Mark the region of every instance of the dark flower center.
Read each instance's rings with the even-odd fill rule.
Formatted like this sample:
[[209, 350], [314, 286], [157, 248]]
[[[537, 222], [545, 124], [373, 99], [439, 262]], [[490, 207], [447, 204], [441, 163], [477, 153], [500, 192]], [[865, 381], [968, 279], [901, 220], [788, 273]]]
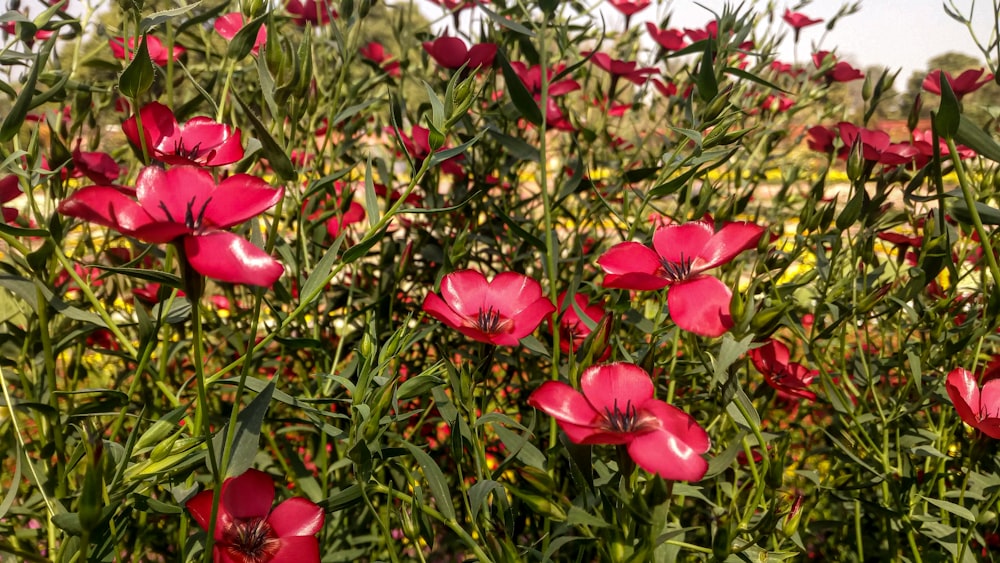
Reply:
[[189, 148], [185, 148], [183, 139], [178, 139], [175, 144], [174, 151], [175, 155], [194, 161], [201, 155], [200, 142]]
[[480, 309], [475, 319], [472, 320], [472, 326], [485, 334], [493, 335], [508, 332], [512, 320], [504, 318], [498, 310], [491, 306], [485, 309]]
[[628, 401], [625, 403], [624, 410], [620, 407], [616, 398], [613, 408], [605, 408], [606, 428], [614, 432], [623, 433], [630, 433], [644, 430], [651, 429], [653, 420], [647, 414], [639, 412], [637, 408]]
[[681, 281], [689, 278], [691, 274], [693, 259], [692, 257], [685, 258], [682, 252], [679, 262], [671, 262], [661, 257], [660, 261], [661, 265], [659, 274], [666, 279], [672, 282], [677, 281]]
[[[196, 199], [195, 195], [187, 205], [185, 211], [184, 225], [193, 231], [199, 229], [202, 225], [206, 209], [212, 198], [210, 197], [205, 200], [196, 216], [194, 210]], [[172, 215], [166, 205], [162, 200], [158, 205], [171, 222], [179, 222]]]
[[234, 559], [243, 561], [247, 563], [264, 563], [268, 561], [279, 551], [280, 541], [276, 536], [270, 524], [263, 517], [247, 520], [238, 520], [225, 530], [220, 547], [228, 552]]

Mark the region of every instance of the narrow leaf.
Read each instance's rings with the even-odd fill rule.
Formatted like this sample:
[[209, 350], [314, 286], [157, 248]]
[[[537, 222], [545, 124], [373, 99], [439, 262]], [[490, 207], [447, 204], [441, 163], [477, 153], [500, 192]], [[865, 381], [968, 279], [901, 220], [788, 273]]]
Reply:
[[441, 469], [435, 461], [427, 453], [417, 446], [408, 442], [402, 442], [419, 464], [433, 496], [437, 502], [436, 507], [442, 514], [452, 522], [456, 521], [456, 515], [453, 502], [447, 486], [447, 482]]

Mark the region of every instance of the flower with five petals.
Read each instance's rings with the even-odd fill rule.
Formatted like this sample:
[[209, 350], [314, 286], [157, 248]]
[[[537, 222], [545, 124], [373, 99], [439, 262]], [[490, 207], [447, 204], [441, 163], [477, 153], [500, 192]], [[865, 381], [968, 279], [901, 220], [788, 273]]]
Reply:
[[[266, 473], [251, 468], [240, 476], [226, 479], [222, 486], [220, 502], [215, 522], [213, 553], [214, 561], [222, 563], [282, 563], [316, 561], [320, 559], [319, 544], [316, 535], [324, 524], [324, 510], [306, 498], [293, 497], [272, 508], [275, 495], [273, 479]], [[211, 526], [213, 491], [207, 490], [196, 495], [186, 503], [186, 508], [199, 525], [207, 531]]]
[[112, 228], [124, 234], [149, 243], [174, 243], [181, 252], [188, 265], [201, 275], [224, 282], [266, 286], [272, 285], [283, 273], [283, 266], [262, 250], [243, 238], [225, 229], [243, 222], [274, 206], [283, 196], [284, 188], [275, 189], [259, 178], [244, 174], [233, 175], [216, 184], [208, 171], [192, 166], [178, 166], [166, 171], [157, 166], [148, 166], [139, 173], [134, 191], [119, 186], [99, 185], [85, 187], [62, 201], [58, 208], [60, 213]]
[[981, 431], [992, 438], [1000, 439], [1000, 379], [991, 379], [985, 382], [980, 389], [975, 374], [963, 368], [957, 368], [947, 375], [946, 390], [962, 420], [968, 425]]
[[674, 406], [654, 398], [654, 385], [649, 375], [639, 366], [625, 362], [591, 366], [581, 374], [580, 385], [582, 393], [564, 382], [546, 381], [530, 395], [527, 403], [553, 417], [572, 442], [579, 444], [601, 444], [624, 445], [633, 461], [641, 468], [669, 480], [699, 481], [707, 471], [709, 465], [701, 455], [710, 449], [709, 435], [691, 416]]
[[[243, 157], [244, 151], [241, 142], [241, 133], [238, 128], [234, 129], [227, 125], [218, 123], [206, 116], [197, 116], [180, 125], [170, 108], [158, 102], [152, 102], [142, 107], [140, 114], [142, 125], [142, 133], [147, 151], [152, 158], [168, 164], [187, 164], [199, 166], [221, 166], [236, 162]], [[123, 131], [130, 142], [136, 147], [140, 147], [140, 135], [136, 117], [132, 116], [122, 124]]]
[[444, 276], [441, 282], [441, 297], [433, 293], [428, 294], [423, 306], [424, 311], [450, 327], [475, 340], [495, 345], [516, 346], [522, 338], [533, 332], [545, 317], [555, 310], [553, 304], [544, 296], [540, 285], [536, 280], [515, 272], [502, 272], [489, 281], [482, 273], [471, 270], [459, 270]]
[[633, 241], [621, 242], [607, 251], [597, 261], [605, 273], [604, 287], [637, 290], [653, 290], [669, 287], [667, 298], [670, 317], [682, 329], [702, 336], [717, 337], [733, 326], [729, 311], [732, 292], [722, 281], [703, 272], [732, 261], [740, 253], [756, 247], [765, 229], [759, 225], [743, 222], [729, 222], [716, 232], [712, 223], [701, 220], [681, 224], [669, 225], [658, 228], [653, 235], [653, 249]]

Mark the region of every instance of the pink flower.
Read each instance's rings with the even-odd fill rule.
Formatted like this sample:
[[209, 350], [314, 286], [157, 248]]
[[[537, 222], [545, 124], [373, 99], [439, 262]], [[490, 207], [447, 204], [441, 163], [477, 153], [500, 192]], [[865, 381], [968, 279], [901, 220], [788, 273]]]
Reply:
[[[146, 40], [147, 48], [151, 61], [155, 64], [162, 67], [167, 65], [168, 59], [176, 60], [186, 51], [182, 46], [174, 45], [172, 51], [168, 52], [159, 39], [153, 36], [146, 35]], [[112, 50], [113, 56], [118, 59], [126, 59], [125, 48], [126, 43], [121, 36], [109, 39], [109, 45]], [[131, 37], [127, 40], [128, 50], [128, 55], [127, 60], [131, 60], [136, 50], [135, 38]]]
[[853, 67], [848, 63], [843, 61], [837, 62], [835, 55], [826, 51], [818, 51], [812, 55], [814, 64], [817, 69], [823, 68], [832, 61], [832, 66], [825, 72], [824, 76], [827, 82], [847, 82], [864, 78], [864, 74], [859, 70]]
[[[9, 174], [0, 179], [0, 204], [7, 203], [20, 196], [22, 193], [20, 189], [18, 176], [14, 174]], [[11, 223], [16, 220], [19, 214], [18, 210], [14, 208], [0, 206], [0, 212], [2, 212], [2, 218], [4, 223]]]
[[433, 3], [452, 12], [460, 11], [469, 8], [473, 8], [477, 3], [488, 4], [488, 0], [429, 0]]
[[[592, 55], [591, 60], [595, 65], [609, 73], [613, 76], [620, 76], [638, 85], [643, 84], [648, 79], [649, 75], [659, 73], [658, 69], [651, 67], [638, 67], [637, 63], [633, 61], [624, 61], [616, 59], [612, 59], [608, 54], [599, 52]], [[590, 54], [584, 52], [583, 55], [586, 56]]]
[[495, 345], [516, 346], [522, 338], [533, 332], [545, 317], [556, 309], [544, 295], [540, 285], [536, 280], [515, 272], [502, 272], [489, 282], [482, 273], [471, 270], [459, 270], [444, 276], [441, 282], [441, 297], [433, 293], [428, 294], [423, 306], [424, 311], [450, 327], [475, 340]]
[[822, 126], [813, 126], [807, 130], [807, 144], [810, 149], [824, 153], [833, 153], [835, 150], [834, 140], [838, 137], [838, 131], [833, 128]]
[[[408, 136], [400, 130], [399, 134], [402, 144], [411, 158], [420, 161], [429, 156], [431, 152], [429, 137], [430, 130], [414, 124], [411, 129], [411, 134]], [[441, 171], [454, 176], [460, 176], [464, 174], [464, 171], [459, 163], [464, 160], [464, 155], [459, 154], [446, 160], [441, 163]], [[388, 128], [387, 133], [396, 134], [392, 128]], [[439, 151], [446, 150], [448, 146], [442, 146]]]
[[[218, 123], [208, 117], [202, 116], [194, 117], [183, 125], [178, 124], [173, 112], [166, 106], [157, 101], [144, 105], [140, 111], [146, 147], [151, 157], [169, 164], [187, 164], [201, 166], [219, 166], [234, 163], [241, 159], [244, 153], [241, 143], [241, 134], [239, 129], [234, 129], [227, 125]], [[129, 141], [136, 147], [140, 147], [140, 138], [136, 119], [133, 115], [123, 123], [122, 128]]]
[[553, 417], [572, 442], [580, 444], [600, 444], [625, 445], [629, 455], [638, 466], [667, 480], [699, 481], [707, 471], [709, 465], [701, 455], [710, 449], [710, 438], [691, 416], [674, 406], [654, 398], [654, 385], [649, 375], [641, 367], [626, 363], [614, 363], [590, 367], [580, 376], [581, 393], [561, 381], [546, 381], [530, 395], [527, 403]]
[[[536, 101], [541, 93], [541, 66], [536, 64], [529, 68], [525, 63], [518, 61], [514, 61], [510, 63], [512, 68], [527, 89], [536, 97]], [[553, 76], [563, 71], [566, 65], [559, 64], [547, 70], [547, 77], [550, 81], [548, 87], [548, 95], [554, 97], [561, 96], [581, 88], [580, 84], [576, 81], [569, 78], [557, 81], [551, 81]]]
[[920, 154], [920, 150], [909, 143], [892, 143], [888, 134], [882, 131], [858, 127], [850, 123], [842, 122], [838, 124], [839, 134], [847, 150], [842, 151], [840, 157], [847, 158], [850, 148], [854, 146], [856, 139], [861, 145], [862, 155], [865, 160], [872, 161], [891, 166], [910, 163]]
[[364, 58], [374, 63], [392, 77], [399, 77], [401, 72], [399, 62], [385, 52], [384, 46], [380, 43], [372, 41], [359, 50], [359, 54]]
[[[588, 297], [579, 293], [574, 294], [575, 308], [573, 303], [565, 303], [566, 291], [558, 295], [556, 312], [563, 311], [558, 317], [558, 328], [560, 336], [560, 348], [563, 353], [575, 353], [592, 332], [587, 323], [596, 324], [600, 322], [605, 314], [604, 303], [590, 304]], [[607, 344], [609, 333], [605, 333], [603, 341], [604, 349], [596, 361], [603, 361], [610, 355], [611, 351]], [[555, 324], [555, 315], [549, 317], [550, 327]], [[577, 307], [587, 319], [586, 323], [577, 311]]]
[[789, 9], [786, 8], [783, 18], [785, 22], [792, 26], [795, 31], [797, 38], [798, 31], [805, 27], [824, 22], [822, 19], [812, 19], [799, 12], [793, 12]]
[[599, 257], [598, 262], [605, 273], [604, 287], [638, 290], [653, 290], [669, 287], [667, 298], [670, 316], [681, 329], [704, 336], [714, 337], [722, 335], [732, 326], [729, 310], [732, 292], [724, 283], [703, 272], [727, 263], [742, 252], [756, 247], [765, 229], [752, 223], [738, 222], [728, 223], [715, 233], [712, 223], [704, 221], [694, 221], [686, 223], [661, 227], [654, 232], [653, 249], [637, 242], [630, 241], [617, 244]]
[[676, 29], [667, 29], [661, 30], [653, 23], [647, 21], [646, 26], [648, 32], [655, 42], [659, 44], [664, 50], [671, 51], [680, 50], [688, 45], [685, 39], [685, 31]]
[[[243, 27], [245, 23], [243, 15], [238, 12], [232, 12], [219, 17], [215, 21], [214, 28], [218, 34], [227, 40], [232, 40], [235, 36]], [[266, 43], [267, 37], [267, 30], [265, 25], [261, 25], [259, 29], [253, 46], [251, 52], [254, 56], [258, 56], [260, 47]]]
[[611, 5], [625, 16], [629, 17], [635, 14], [649, 6], [652, 0], [607, 0]]
[[[981, 68], [979, 69], [970, 69], [963, 72], [955, 79], [947, 72], [943, 73], [956, 96], [959, 100], [965, 95], [977, 90], [994, 78], [993, 74], [989, 74], [982, 76], [986, 69]], [[940, 82], [942, 74], [942, 70], [934, 70], [927, 75], [922, 84], [923, 89], [929, 92], [939, 95], [941, 94], [941, 89]]]
[[[245, 563], [319, 561], [320, 555], [317, 533], [321, 530], [325, 519], [323, 509], [309, 500], [301, 497], [290, 498], [271, 510], [275, 495], [273, 482], [269, 474], [250, 468], [240, 476], [226, 479], [222, 486], [221, 495], [215, 526], [213, 553], [214, 561], [222, 563]], [[185, 506], [198, 524], [207, 531], [211, 526], [213, 491], [208, 490], [195, 495]]]
[[283, 188], [274, 189], [259, 178], [243, 174], [232, 175], [216, 185], [208, 171], [193, 166], [178, 166], [166, 171], [157, 166], [148, 166], [139, 173], [135, 190], [110, 185], [88, 186], [67, 197], [58, 207], [60, 213], [112, 228], [124, 234], [149, 243], [175, 243], [194, 270], [200, 274], [220, 281], [270, 287], [281, 275], [284, 267], [269, 255], [240, 236], [225, 230], [261, 213], [275, 205], [284, 196]]
[[111, 156], [104, 152], [89, 152], [81, 151], [78, 144], [71, 154], [73, 166], [73, 177], [85, 176], [93, 182], [99, 184], [110, 184], [117, 180], [120, 174], [120, 167]]
[[697, 42], [709, 39], [715, 39], [718, 35], [718, 20], [712, 20], [707, 23], [705, 27], [701, 29], [693, 28], [685, 28], [685, 33], [692, 42]]
[[470, 49], [460, 38], [449, 36], [444, 36], [432, 41], [423, 42], [423, 49], [440, 65], [448, 69], [455, 70], [465, 65], [467, 69], [472, 70], [479, 68], [487, 68], [492, 66], [497, 49], [497, 45], [492, 43], [484, 43], [473, 45]]
[[765, 381], [781, 395], [815, 401], [816, 394], [806, 389], [818, 374], [818, 370], [810, 370], [802, 364], [790, 361], [789, 348], [781, 341], [769, 340], [764, 345], [750, 350], [748, 354], [755, 367], [764, 377]]
[[338, 18], [337, 11], [332, 8], [328, 0], [287, 0], [286, 9], [290, 14], [294, 16], [293, 21], [298, 25], [303, 27], [310, 23], [315, 25], [318, 24], [328, 24], [332, 18]]
[[963, 368], [957, 368], [947, 375], [946, 390], [962, 420], [968, 425], [981, 431], [992, 438], [1000, 439], [1000, 379], [991, 379], [985, 382], [980, 390], [975, 375]]

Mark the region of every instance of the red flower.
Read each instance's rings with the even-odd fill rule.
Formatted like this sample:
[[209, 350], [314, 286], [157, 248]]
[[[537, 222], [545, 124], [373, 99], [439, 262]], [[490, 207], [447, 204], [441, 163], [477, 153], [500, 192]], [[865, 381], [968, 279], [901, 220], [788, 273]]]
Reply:
[[[320, 556], [318, 540], [315, 536], [322, 528], [324, 521], [323, 509], [307, 499], [300, 497], [290, 498], [272, 509], [275, 494], [273, 481], [269, 475], [259, 470], [249, 469], [240, 476], [226, 479], [222, 486], [220, 502], [216, 519], [213, 550], [214, 561], [221, 563], [249, 563], [303, 561], [319, 561]], [[187, 510], [206, 532], [210, 527], [214, 491], [208, 490], [198, 494], [186, 503]]]
[[475, 7], [477, 3], [487, 4], [489, 0], [429, 0], [434, 4], [438, 5], [448, 10], [453, 12]]
[[978, 386], [975, 375], [963, 368], [957, 368], [948, 374], [946, 385], [947, 392], [962, 420], [968, 425], [981, 431], [990, 437], [1000, 439], [1000, 379], [991, 379], [983, 384], [982, 389]]
[[[983, 78], [984, 68], [978, 69], [970, 69], [963, 72], [956, 78], [953, 78], [950, 73], [945, 72], [943, 73], [956, 96], [959, 100], [965, 95], [979, 89], [994, 78], [994, 74], [988, 74]], [[941, 70], [934, 70], [927, 75], [922, 84], [923, 89], [935, 94], [940, 95], [941, 91], [940, 83], [942, 72]]]
[[613, 363], [590, 367], [580, 376], [582, 394], [563, 382], [547, 381], [532, 393], [528, 400], [530, 405], [554, 417], [572, 442], [580, 444], [603, 444], [626, 445], [629, 455], [641, 468], [669, 480], [699, 481], [707, 471], [709, 465], [701, 455], [710, 449], [710, 438], [691, 416], [674, 406], [654, 398], [654, 385], [649, 375], [637, 365], [624, 363]]
[[[527, 89], [536, 96], [540, 96], [541, 90], [541, 67], [537, 64], [529, 68], [525, 63], [518, 61], [514, 61], [510, 63], [512, 68]], [[547, 76], [550, 81], [548, 87], [548, 95], [554, 97], [561, 96], [573, 91], [580, 89], [580, 84], [576, 81], [569, 78], [553, 82], [551, 81], [554, 75], [564, 71], [565, 65], [559, 64], [552, 68], [548, 69]]]
[[[218, 34], [227, 40], [232, 40], [235, 36], [243, 27], [245, 23], [243, 15], [238, 12], [232, 12], [219, 17], [215, 21], [214, 28]], [[267, 37], [267, 30], [265, 25], [261, 25], [259, 29], [253, 46], [251, 52], [254, 56], [258, 55], [260, 47], [266, 43]]]
[[849, 63], [842, 61], [837, 62], [835, 55], [826, 51], [818, 51], [812, 55], [814, 64], [817, 69], [825, 68], [830, 65], [824, 76], [828, 83], [833, 82], [847, 82], [864, 78], [864, 74], [859, 70], [851, 66]]
[[722, 281], [703, 272], [727, 263], [744, 251], [755, 247], [765, 231], [763, 227], [751, 223], [739, 222], [728, 223], [715, 233], [712, 223], [704, 221], [694, 221], [682, 224], [660, 227], [654, 232], [653, 249], [637, 242], [629, 241], [615, 245], [598, 259], [598, 263], [606, 274], [603, 285], [607, 287], [637, 290], [655, 290], [670, 286], [667, 297], [670, 316], [681, 329], [704, 336], [719, 337], [732, 326], [729, 310], [732, 292]]
[[[20, 189], [18, 175], [11, 174], [0, 178], [0, 204], [8, 203], [22, 194]], [[19, 214], [18, 210], [14, 208], [0, 206], [0, 211], [4, 223], [11, 223], [16, 220]]]
[[835, 149], [834, 141], [838, 135], [838, 131], [833, 128], [822, 126], [815, 126], [807, 129], [807, 144], [810, 149], [824, 153], [833, 153]]
[[[638, 85], [644, 84], [650, 75], [658, 73], [658, 69], [651, 67], [637, 67], [637, 63], [633, 61], [624, 61], [616, 59], [612, 59], [607, 53], [593, 53], [591, 61], [600, 68], [615, 76], [620, 76]], [[584, 52], [583, 55], [586, 56], [590, 53]]]
[[[429, 137], [430, 130], [414, 124], [411, 129], [411, 135], [408, 136], [400, 130], [399, 134], [401, 141], [408, 154], [414, 159], [420, 161], [429, 156], [431, 152]], [[442, 172], [456, 176], [461, 176], [465, 174], [459, 162], [464, 161], [464, 155], [459, 154], [444, 161], [440, 164]], [[388, 128], [387, 133], [395, 134], [395, 130]], [[447, 146], [442, 146], [439, 151], [447, 150]]]
[[544, 295], [540, 285], [536, 280], [514, 272], [499, 273], [491, 282], [481, 273], [471, 270], [459, 270], [444, 276], [441, 282], [441, 291], [443, 298], [433, 293], [428, 294], [423, 306], [424, 311], [449, 326], [475, 340], [496, 345], [517, 346], [520, 339], [533, 332], [545, 317], [556, 309]]
[[812, 19], [799, 12], [793, 12], [787, 8], [783, 16], [784, 21], [793, 27], [797, 38], [798, 31], [805, 27], [824, 22], [822, 19]]
[[799, 363], [791, 362], [788, 347], [780, 341], [770, 340], [762, 346], [751, 350], [747, 353], [755, 367], [764, 377], [765, 381], [780, 394], [814, 401], [816, 397], [815, 393], [811, 392], [807, 388], [818, 374], [818, 370], [810, 370], [805, 366]]
[[647, 30], [655, 42], [659, 44], [664, 50], [671, 51], [680, 50], [688, 45], [684, 38], [686, 33], [682, 30], [674, 29], [667, 29], [661, 30], [653, 23], [647, 21], [646, 26]]
[[100, 184], [110, 184], [117, 180], [120, 174], [120, 167], [111, 156], [104, 152], [84, 152], [79, 150], [79, 142], [71, 154], [73, 166], [73, 177], [85, 176], [93, 182]]
[[708, 39], [715, 39], [718, 35], [718, 20], [710, 20], [703, 29], [699, 29], [685, 28], [685, 32], [689, 39], [694, 42], [698, 42]]
[[[152, 102], [142, 107], [140, 111], [146, 147], [152, 157], [168, 164], [187, 164], [201, 166], [219, 166], [234, 163], [241, 159], [244, 153], [241, 143], [241, 131], [227, 125], [218, 123], [208, 117], [202, 116], [194, 117], [183, 125], [179, 125], [172, 111], [166, 106], [158, 102]], [[136, 119], [133, 115], [123, 123], [122, 128], [129, 141], [136, 147], [140, 147], [140, 139]]]
[[761, 104], [761, 108], [766, 111], [779, 112], [784, 112], [790, 110], [795, 104], [795, 100], [783, 94], [777, 95], [769, 94]]
[[374, 63], [392, 77], [399, 77], [401, 72], [399, 62], [385, 52], [384, 46], [380, 43], [372, 41], [359, 50], [359, 54], [364, 58]]
[[[158, 66], [166, 66], [169, 58], [175, 61], [186, 51], [182, 46], [174, 45], [172, 51], [168, 52], [158, 38], [147, 35], [146, 40], [147, 48], [151, 61]], [[109, 38], [109, 45], [115, 58], [122, 59], [131, 60], [136, 49], [135, 38], [130, 37], [127, 42], [129, 55], [126, 58], [125, 49], [125, 42], [122, 37]]]
[[611, 5], [625, 16], [629, 17], [635, 14], [649, 6], [652, 0], [608, 0]]
[[[588, 297], [577, 292], [574, 296], [575, 308], [572, 303], [565, 304], [566, 291], [558, 295], [556, 312], [563, 311], [558, 320], [558, 328], [560, 335], [560, 347], [563, 353], [575, 353], [593, 331], [580, 316], [577, 309], [582, 312], [590, 324], [598, 324], [606, 313], [603, 303], [590, 305]], [[607, 347], [607, 339], [610, 335], [606, 333], [604, 339], [604, 350], [596, 360], [603, 361], [610, 355], [611, 349]], [[554, 326], [555, 314], [549, 318], [550, 327]]]
[[[225, 282], [269, 286], [281, 276], [284, 268], [276, 260], [240, 236], [224, 230], [259, 214], [275, 205], [283, 197], [283, 188], [274, 189], [259, 178], [243, 174], [230, 176], [217, 185], [206, 170], [189, 166], [179, 166], [166, 171], [157, 166], [148, 166], [140, 172], [134, 192], [126, 188], [107, 185], [85, 187], [64, 200], [58, 207], [60, 213], [112, 228], [126, 235], [151, 243], [175, 243], [182, 250], [190, 266], [202, 275]], [[130, 197], [133, 192], [137, 199]]]
[[294, 16], [293, 20], [297, 25], [305, 27], [308, 23], [315, 24], [328, 24], [332, 18], [338, 18], [337, 11], [332, 8], [327, 0], [288, 0], [286, 6], [286, 10]]
[[861, 144], [862, 155], [865, 160], [872, 161], [891, 166], [910, 163], [920, 154], [920, 150], [916, 147], [909, 143], [891, 143], [889, 134], [881, 131], [858, 127], [850, 123], [842, 122], [838, 124], [839, 134], [847, 150], [841, 151], [840, 158], [847, 158], [850, 147], [853, 147], [856, 140]]
[[497, 49], [497, 45], [492, 43], [484, 43], [473, 45], [470, 49], [460, 38], [449, 36], [444, 36], [432, 41], [423, 42], [423, 48], [437, 63], [446, 68], [453, 70], [459, 69], [465, 64], [467, 69], [487, 68], [492, 66]]

